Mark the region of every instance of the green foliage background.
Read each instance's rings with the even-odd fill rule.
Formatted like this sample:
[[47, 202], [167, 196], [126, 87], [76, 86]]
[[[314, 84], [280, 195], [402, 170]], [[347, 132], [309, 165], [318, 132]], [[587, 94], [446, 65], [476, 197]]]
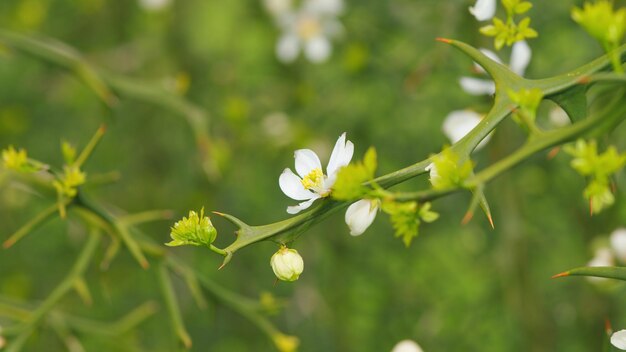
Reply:
[[[285, 167], [292, 167], [294, 149], [308, 147], [327, 157], [336, 138], [346, 130], [359, 158], [371, 144], [377, 147], [380, 173], [387, 173], [422, 159], [447, 144], [440, 125], [448, 112], [469, 107], [486, 113], [491, 99], [469, 96], [460, 89], [457, 78], [470, 72], [472, 62], [434, 37], [451, 37], [481, 47], [490, 47], [491, 39], [478, 35], [479, 24], [467, 11], [470, 1], [349, 1], [341, 20], [346, 29], [329, 62], [316, 66], [301, 59], [291, 66], [278, 63], [273, 52], [278, 33], [259, 1], [243, 0], [223, 1], [177, 0], [164, 12], [148, 13], [131, 0], [1, 0], [0, 27], [30, 35], [56, 38], [77, 48], [91, 64], [168, 89], [189, 78], [187, 98], [209, 112], [213, 154], [222, 174], [209, 178], [202, 170], [192, 130], [183, 118], [153, 105], [124, 98], [110, 110], [80, 80], [57, 67], [0, 46], [0, 146], [14, 145], [26, 148], [30, 156], [57, 166], [63, 162], [59, 147], [62, 138], [83, 146], [101, 123], [109, 125], [106, 136], [84, 169], [90, 175], [117, 169], [123, 177], [118, 183], [88, 190], [93, 197], [131, 213], [149, 209], [175, 209], [177, 219], [191, 209], [205, 208], [231, 213], [253, 225], [285, 219], [285, 206], [293, 204], [278, 188], [278, 176]], [[427, 351], [599, 351], [606, 318], [618, 329], [626, 326], [625, 286], [619, 284], [597, 287], [580, 278], [551, 280], [550, 275], [585, 264], [591, 257], [594, 239], [626, 224], [622, 174], [617, 178], [616, 206], [592, 218], [581, 194], [585, 183], [568, 165], [569, 158], [562, 153], [550, 161], [543, 153], [492, 183], [486, 190], [497, 227], [493, 231], [480, 213], [466, 227], [459, 224], [470, 198], [464, 193], [436, 201], [433, 208], [443, 216], [436, 223], [425, 225], [409, 249], [394, 237], [389, 221], [382, 215], [362, 237], [351, 238], [340, 213], [310, 230], [294, 244], [305, 260], [305, 271], [298, 282], [276, 284], [268, 261], [277, 246], [267, 241], [238, 252], [227, 267], [217, 272], [221, 257], [201, 248], [169, 249], [224, 286], [255, 298], [265, 290], [287, 299], [287, 307], [274, 319], [282, 330], [300, 337], [303, 351], [387, 351], [400, 339], [413, 338]], [[69, 269], [87, 233], [78, 223], [56, 219], [0, 254], [0, 296], [35, 303], [45, 297]], [[530, 15], [540, 37], [530, 43], [534, 53], [527, 77], [537, 78], [565, 72], [601, 54], [601, 48], [570, 20], [569, 10], [580, 1], [536, 1]], [[93, 307], [84, 306], [71, 294], [60, 306], [67, 312], [112, 321], [145, 300], [161, 300], [154, 272], [142, 270], [124, 250], [104, 273], [92, 264], [87, 276], [94, 298]], [[271, 342], [247, 320], [214, 302], [204, 312], [197, 309], [182, 282], [175, 281], [194, 351], [271, 351]], [[170, 351], [180, 349], [163, 305], [158, 314], [119, 341], [80, 334], [87, 351]], [[51, 201], [0, 179], [0, 236], [8, 236]], [[476, 155], [477, 168], [488, 165], [522, 144], [523, 134], [507, 121], [495, 134], [488, 147]], [[65, 349], [52, 333], [43, 329], [30, 340], [28, 351], [58, 351]], [[141, 227], [155, 241], [167, 242], [171, 220]], [[271, 135], [268, 115], [286, 113], [288, 123], [280, 136]], [[230, 242], [232, 226], [215, 218], [220, 246]], [[425, 178], [398, 187], [405, 190], [428, 186]], [[624, 151], [623, 127], [610, 139]], [[549, 105], [544, 104], [539, 118], [545, 125]]]

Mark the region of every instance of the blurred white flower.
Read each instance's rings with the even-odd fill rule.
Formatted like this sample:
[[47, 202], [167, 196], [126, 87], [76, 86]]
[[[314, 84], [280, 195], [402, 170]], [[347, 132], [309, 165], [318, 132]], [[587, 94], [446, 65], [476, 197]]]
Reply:
[[144, 10], [149, 11], [158, 11], [164, 9], [170, 5], [171, 1], [172, 0], [139, 0], [139, 4]]
[[[451, 143], [455, 143], [461, 139], [477, 126], [483, 117], [479, 114], [470, 110], [456, 110], [449, 113], [444, 120], [442, 130]], [[485, 146], [491, 137], [491, 133], [479, 143], [475, 149], [475, 151]]]
[[556, 128], [565, 126], [571, 124], [570, 118], [569, 117], [565, 111], [560, 107], [559, 106], [555, 106], [550, 110], [549, 115], [549, 120], [551, 125]]
[[[512, 49], [509, 67], [512, 71], [520, 76], [523, 76], [532, 56], [532, 52], [526, 41], [518, 41], [512, 47]], [[495, 93], [495, 84], [492, 80], [486, 79], [482, 79], [471, 77], [461, 77], [459, 82], [463, 90], [472, 95], [491, 95]], [[484, 54], [493, 60], [501, 64], [502, 62], [495, 53], [487, 49], [480, 49]], [[486, 72], [479, 65], [475, 64], [477, 70], [482, 73]]]
[[419, 345], [415, 342], [407, 339], [408, 340], [403, 340], [397, 343], [393, 348], [391, 352], [423, 352], [423, 351]]
[[343, 0], [305, 0], [300, 8], [294, 11], [286, 10], [276, 16], [276, 21], [283, 32], [276, 45], [276, 53], [279, 60], [286, 63], [294, 62], [302, 50], [307, 59], [314, 63], [320, 63], [326, 61], [332, 52], [332, 48], [330, 40], [341, 33], [342, 27], [337, 17], [343, 10]]
[[347, 210], [345, 216], [345, 221], [349, 228], [351, 236], [357, 236], [362, 234], [373, 222], [378, 212], [380, 201], [376, 199], [372, 200], [366, 199], [362, 199], [350, 205]]
[[626, 228], [617, 228], [610, 236], [610, 242], [613, 252], [619, 261], [626, 264]]
[[477, 0], [474, 6], [469, 8], [469, 12], [479, 21], [485, 21], [490, 19], [494, 16], [496, 9], [496, 0]]
[[290, 214], [295, 214], [309, 207], [317, 199], [330, 196], [331, 188], [335, 182], [338, 170], [350, 162], [354, 151], [354, 146], [352, 142], [346, 139], [346, 133], [343, 133], [336, 142], [326, 169], [327, 175], [323, 174], [321, 163], [316, 153], [309, 149], [304, 149], [296, 150], [294, 154], [295, 160], [295, 168], [298, 175], [294, 174], [289, 168], [285, 169], [279, 178], [279, 185], [282, 191], [289, 197], [295, 200], [305, 201], [295, 206], [289, 206], [286, 211]]
[[619, 330], [621, 331], [614, 332], [611, 337], [610, 340], [611, 344], [615, 347], [621, 350], [626, 350], [626, 330]]

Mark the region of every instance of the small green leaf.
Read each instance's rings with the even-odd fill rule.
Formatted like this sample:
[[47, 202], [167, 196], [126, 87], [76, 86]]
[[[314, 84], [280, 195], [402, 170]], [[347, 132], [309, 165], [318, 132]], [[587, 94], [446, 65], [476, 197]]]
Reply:
[[341, 200], [352, 200], [363, 197], [371, 190], [362, 184], [366, 182], [371, 181], [374, 177], [377, 166], [377, 156], [374, 148], [370, 147], [366, 153], [362, 162], [353, 163], [341, 168], [337, 174], [337, 178], [333, 187], [331, 195], [334, 199]]

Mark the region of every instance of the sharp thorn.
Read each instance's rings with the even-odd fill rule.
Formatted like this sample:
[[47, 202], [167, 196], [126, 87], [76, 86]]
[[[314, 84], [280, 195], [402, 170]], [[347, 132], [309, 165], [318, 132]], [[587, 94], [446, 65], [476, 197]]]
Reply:
[[546, 159], [550, 160], [557, 156], [560, 151], [560, 146], [559, 146], [552, 148], [549, 152]]
[[462, 225], [465, 225], [470, 222], [474, 215], [473, 211], [468, 211], [464, 216], [461, 222]]
[[553, 279], [562, 277], [566, 277], [570, 275], [569, 271], [565, 271], [567, 272], [563, 272], [555, 275], [551, 277]]
[[437, 37], [436, 39], [435, 37], [436, 41], [442, 42], [447, 44], [451, 44], [453, 41], [450, 39], [439, 37]]

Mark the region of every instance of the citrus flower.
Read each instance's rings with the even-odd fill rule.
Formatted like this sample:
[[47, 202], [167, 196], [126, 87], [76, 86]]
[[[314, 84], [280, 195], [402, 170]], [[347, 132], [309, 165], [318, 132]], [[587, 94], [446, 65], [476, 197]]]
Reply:
[[362, 234], [373, 222], [376, 216], [380, 206], [380, 201], [376, 199], [371, 200], [369, 199], [362, 199], [350, 205], [347, 210], [345, 216], [345, 221], [349, 228], [351, 236], [357, 236]]
[[391, 352], [423, 352], [423, 351], [419, 345], [415, 342], [407, 339], [408, 340], [403, 340], [397, 343], [393, 348]]
[[469, 8], [469, 12], [479, 21], [485, 21], [490, 19], [494, 16], [496, 9], [496, 0], [477, 0], [474, 6]]
[[626, 330], [621, 330], [612, 334], [610, 341], [613, 346], [621, 350], [626, 350]]
[[277, 278], [283, 281], [294, 281], [298, 279], [303, 270], [304, 266], [303, 259], [295, 249], [290, 249], [285, 246], [283, 246], [271, 257], [270, 264]]
[[[532, 56], [532, 52], [526, 41], [517, 41], [512, 47], [510, 62], [509, 67], [513, 72], [520, 76], [523, 76]], [[482, 79], [471, 77], [461, 77], [459, 82], [463, 90], [472, 95], [491, 95], [495, 93], [495, 84], [492, 80], [486, 79]], [[488, 49], [480, 49], [482, 53], [498, 63], [503, 64], [497, 55]], [[485, 72], [483, 68], [476, 64], [475, 65], [475, 69], [481, 73]]]
[[338, 170], [342, 167], [348, 165], [353, 155], [354, 150], [354, 146], [352, 142], [346, 139], [346, 133], [343, 133], [336, 142], [326, 169], [326, 176], [323, 172], [320, 160], [316, 153], [309, 149], [304, 149], [296, 150], [294, 154], [296, 175], [288, 168], [283, 171], [279, 178], [279, 185], [282, 191], [289, 197], [302, 202], [295, 206], [286, 207], [289, 214], [295, 214], [309, 207], [317, 199], [329, 196], [333, 185], [335, 183]]
[[342, 27], [336, 17], [343, 11], [343, 0], [305, 0], [299, 9], [293, 10], [285, 7], [282, 13], [276, 16], [276, 22], [283, 32], [276, 45], [276, 55], [281, 62], [288, 63], [295, 61], [301, 50], [309, 61], [315, 63], [321, 63], [327, 60], [332, 52], [331, 39], [341, 33]]
[[[460, 140], [478, 125], [482, 118], [482, 116], [475, 112], [470, 110], [456, 110], [449, 113], [444, 120], [442, 128], [443, 131], [446, 136], [453, 144]], [[476, 146], [475, 151], [485, 146], [491, 137], [490, 133]]]

